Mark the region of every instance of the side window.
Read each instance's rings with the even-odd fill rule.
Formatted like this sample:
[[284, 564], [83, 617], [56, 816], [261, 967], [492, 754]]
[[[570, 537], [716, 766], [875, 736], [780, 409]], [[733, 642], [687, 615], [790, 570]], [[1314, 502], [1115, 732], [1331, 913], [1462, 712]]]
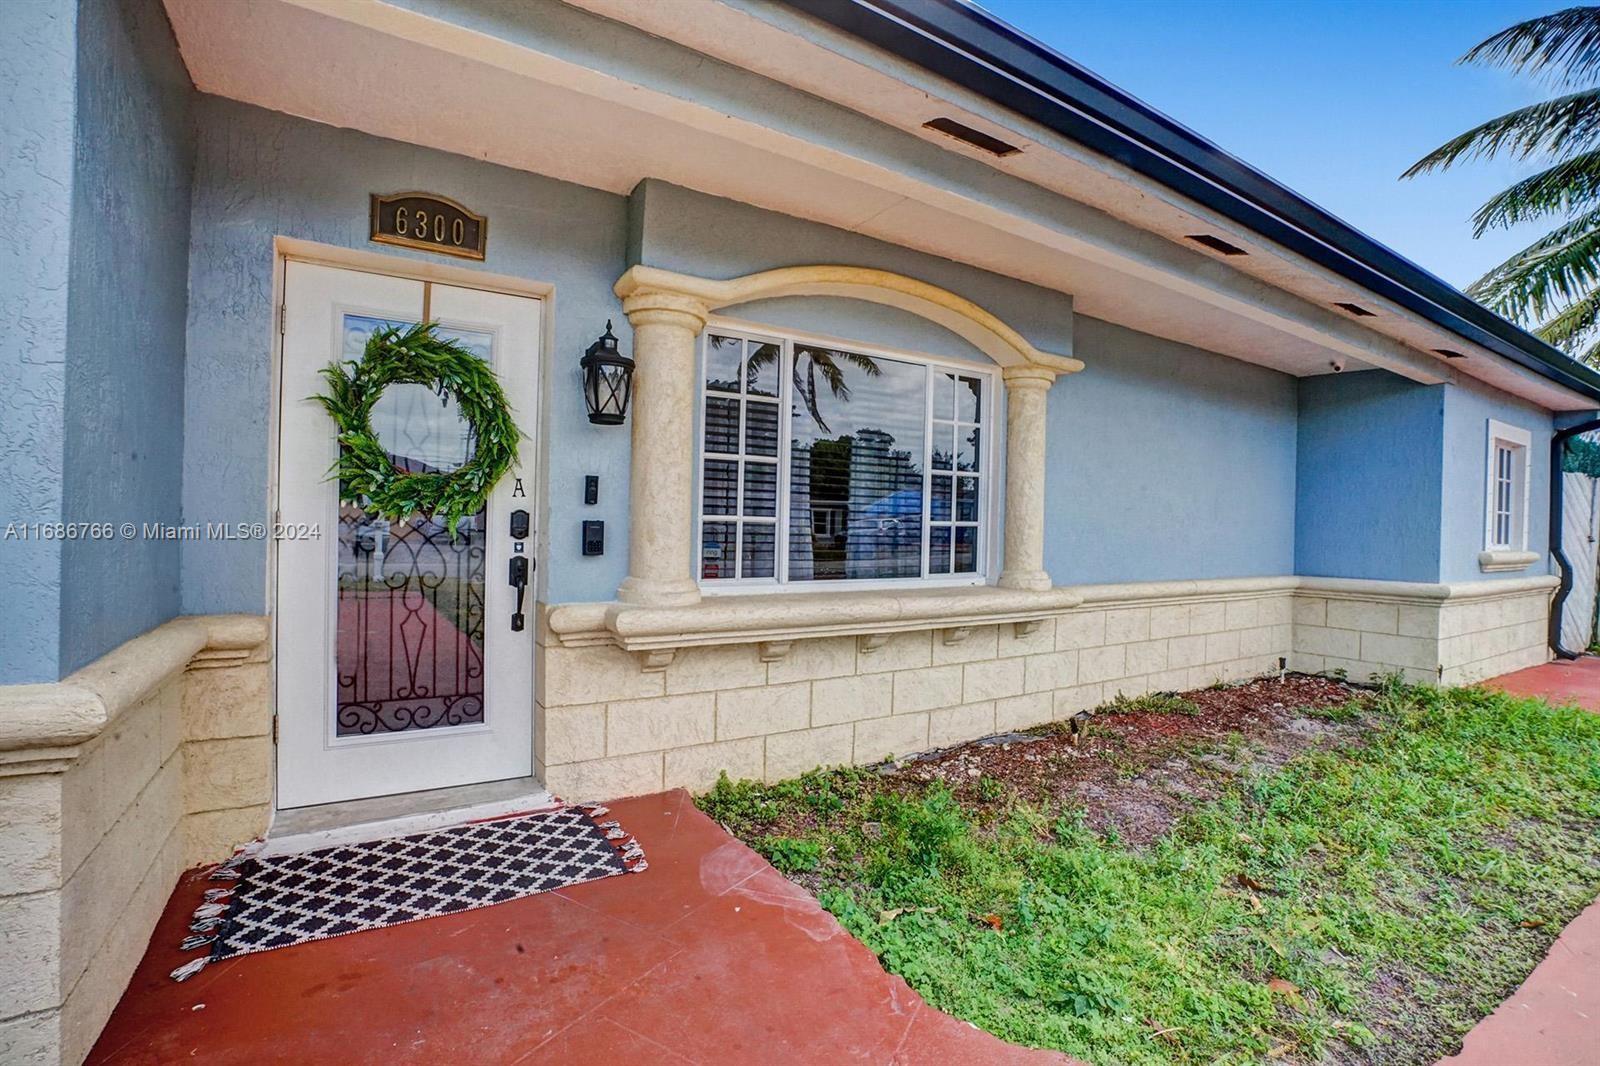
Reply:
[[1531, 435], [1525, 430], [1490, 419], [1488, 426], [1485, 550], [1494, 551], [1525, 551], [1527, 546], [1527, 520]]

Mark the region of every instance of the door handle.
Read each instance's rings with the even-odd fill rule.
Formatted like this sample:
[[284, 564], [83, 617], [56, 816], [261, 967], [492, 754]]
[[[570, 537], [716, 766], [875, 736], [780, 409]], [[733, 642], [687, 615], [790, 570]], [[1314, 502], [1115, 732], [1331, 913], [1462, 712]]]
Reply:
[[529, 580], [530, 562], [528, 556], [513, 556], [509, 561], [509, 584], [516, 589], [516, 608], [511, 620], [511, 631], [520, 633], [525, 628], [524, 601]]

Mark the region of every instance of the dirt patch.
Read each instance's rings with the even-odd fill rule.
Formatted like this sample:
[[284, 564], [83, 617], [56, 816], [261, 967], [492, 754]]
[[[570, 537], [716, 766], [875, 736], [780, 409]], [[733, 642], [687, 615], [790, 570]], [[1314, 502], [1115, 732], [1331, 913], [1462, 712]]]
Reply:
[[[1001, 805], [1010, 795], [1083, 809], [1088, 825], [1139, 847], [1161, 838], [1184, 813], [1219, 795], [1237, 776], [1276, 768], [1313, 745], [1354, 739], [1361, 731], [1360, 719], [1342, 721], [1317, 713], [1365, 700], [1364, 691], [1339, 681], [1299, 675], [1289, 676], [1185, 693], [1180, 700], [1125, 701], [1123, 709], [1089, 714], [1083, 736], [1075, 738], [1065, 723], [973, 742], [912, 761], [884, 767], [884, 782], [891, 790], [910, 792], [936, 780], [945, 783], [965, 806]], [[1185, 700], [1195, 713], [1164, 710]], [[1146, 703], [1163, 710], [1141, 710]]]
[[[1432, 1062], [1458, 1048], [1461, 1035], [1524, 979], [1562, 924], [1594, 898], [1593, 733], [1558, 722], [1534, 722], [1505, 701], [1431, 689], [1374, 691], [1327, 679], [1293, 675], [1185, 693], [1118, 699], [1087, 716], [1081, 732], [1064, 723], [995, 736], [878, 767], [817, 772], [773, 785], [723, 783], [707, 797], [717, 817], [827, 904], [892, 970], [947, 997], [940, 1006], [1015, 1038], [1090, 1055], [1100, 1061], [1145, 1061], [1153, 1035], [1169, 1045], [1171, 1061], [1213, 1061], [1245, 1033], [1276, 1033], [1269, 1053], [1277, 1062], [1380, 1066]], [[1177, 822], [1222, 798], [1277, 839], [1312, 841], [1304, 848], [1273, 849], [1208, 816], [1174, 838]], [[1347, 753], [1307, 767], [1293, 782], [1262, 781], [1300, 755], [1326, 749]], [[1517, 765], [1503, 763], [1497, 739], [1513, 726], [1531, 730]], [[1200, 972], [1226, 1009], [1170, 993]], [[1176, 874], [1148, 847], [1165, 839], [1180, 863]], [[1114, 848], [1056, 820], [1061, 815], [1106, 836]], [[1094, 911], [1066, 913], [1096, 883]], [[1098, 948], [1101, 942], [1124, 969], [1108, 976]], [[1271, 988], [1266, 1006], [1236, 989]], [[1310, 806], [1283, 804], [1288, 783]], [[1174, 969], [1170, 952], [1179, 943], [1191, 958]], [[1168, 875], [1194, 882], [1169, 892]]]

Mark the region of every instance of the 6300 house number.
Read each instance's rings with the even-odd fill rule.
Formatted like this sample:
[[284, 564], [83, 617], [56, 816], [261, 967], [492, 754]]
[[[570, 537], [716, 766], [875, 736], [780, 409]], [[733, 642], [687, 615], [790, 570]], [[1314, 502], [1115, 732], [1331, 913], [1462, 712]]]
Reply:
[[371, 241], [420, 249], [456, 256], [481, 260], [485, 258], [488, 219], [453, 200], [432, 194], [409, 192], [385, 195], [373, 194], [371, 198]]

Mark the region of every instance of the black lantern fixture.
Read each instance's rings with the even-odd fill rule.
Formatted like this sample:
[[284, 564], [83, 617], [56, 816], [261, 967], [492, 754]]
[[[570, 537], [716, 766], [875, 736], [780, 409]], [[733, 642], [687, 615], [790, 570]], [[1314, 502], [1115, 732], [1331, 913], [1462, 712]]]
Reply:
[[590, 423], [601, 425], [619, 425], [624, 423], [631, 395], [631, 379], [635, 365], [634, 360], [622, 354], [618, 348], [618, 341], [612, 332], [612, 322], [608, 320], [604, 334], [588, 347], [581, 361], [584, 381], [584, 391]]

